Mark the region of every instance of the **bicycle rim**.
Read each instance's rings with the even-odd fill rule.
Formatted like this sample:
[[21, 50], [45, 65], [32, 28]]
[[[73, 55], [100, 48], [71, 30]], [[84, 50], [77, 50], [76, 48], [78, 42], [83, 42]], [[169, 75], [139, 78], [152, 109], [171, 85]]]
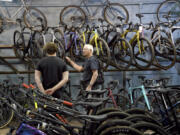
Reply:
[[161, 37], [160, 41], [158, 40], [156, 41], [154, 45], [155, 55], [155, 60], [158, 66], [163, 69], [168, 69], [172, 67], [172, 65], [173, 67], [176, 61], [176, 51], [175, 47], [169, 39]]
[[94, 50], [93, 54], [101, 61], [101, 68], [102, 66], [103, 70], [106, 70], [109, 65], [111, 56], [110, 55], [110, 50], [107, 43], [106, 42], [106, 41], [101, 38], [97, 38], [97, 43], [97, 47], [95, 42], [96, 42], [96, 41], [91, 41], [93, 42], [91, 43], [93, 46]]
[[167, 18], [166, 20], [163, 16], [165, 15], [169, 15], [172, 17], [168, 18], [172, 21], [177, 20], [175, 19], [179, 18], [180, 14], [180, 2], [177, 0], [169, 0], [162, 2], [157, 9], [157, 13], [156, 13], [158, 21], [161, 22], [167, 22]]
[[39, 10], [35, 8], [29, 7], [28, 8], [28, 9], [24, 11], [24, 12], [23, 16], [25, 25], [31, 29], [31, 30], [36, 31], [42, 31], [46, 29], [47, 27], [47, 20], [44, 14]]
[[105, 7], [104, 12], [104, 18], [107, 22], [108, 23], [111, 25], [115, 25], [114, 26], [118, 23], [119, 23], [119, 19], [118, 18], [119, 16], [124, 18], [123, 22], [121, 23], [127, 23], [129, 19], [129, 14], [126, 8], [122, 5], [118, 3], [110, 3], [109, 5]]
[[19, 31], [15, 31], [14, 34], [13, 38], [14, 44], [13, 49], [16, 56], [17, 57], [21, 59], [25, 58], [24, 57], [24, 46], [25, 48], [24, 43], [25, 45], [24, 40], [20, 32]]
[[132, 49], [133, 49], [134, 60], [136, 64], [137, 67], [141, 69], [147, 69], [152, 63], [154, 59], [154, 52], [153, 47], [149, 40], [143, 37], [144, 38], [141, 38], [139, 39], [140, 47], [139, 46], [137, 40], [134, 42], [133, 43]]
[[133, 56], [132, 48], [128, 41], [127, 41], [124, 39], [120, 39], [116, 40], [116, 41], [113, 46], [113, 51], [111, 55], [112, 59], [114, 60], [117, 67], [117, 68], [122, 69], [122, 68], [124, 69], [128, 69], [131, 64], [132, 64]]
[[14, 115], [14, 111], [4, 103], [1, 101], [1, 98], [0, 101], [0, 128], [3, 128], [7, 126], [12, 120]]
[[72, 5], [64, 7], [60, 13], [60, 23], [63, 23], [61, 24], [66, 25], [70, 27], [82, 27], [84, 25], [86, 16], [84, 11], [78, 6]]

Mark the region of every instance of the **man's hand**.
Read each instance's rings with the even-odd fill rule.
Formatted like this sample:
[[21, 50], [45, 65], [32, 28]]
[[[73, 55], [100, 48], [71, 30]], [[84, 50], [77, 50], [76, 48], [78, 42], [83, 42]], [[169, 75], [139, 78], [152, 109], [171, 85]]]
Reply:
[[46, 92], [45, 93], [49, 95], [52, 95], [55, 91], [52, 89], [48, 89], [44, 91]]
[[89, 84], [86, 89], [86, 91], [90, 91], [92, 88], [91, 84], [90, 86]]
[[71, 59], [69, 57], [65, 57], [65, 59], [68, 60], [66, 61], [70, 63]]

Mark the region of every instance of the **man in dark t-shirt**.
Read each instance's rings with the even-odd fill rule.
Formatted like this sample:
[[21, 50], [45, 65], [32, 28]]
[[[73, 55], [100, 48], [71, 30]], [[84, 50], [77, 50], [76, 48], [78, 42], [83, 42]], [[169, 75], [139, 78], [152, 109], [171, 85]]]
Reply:
[[[59, 58], [56, 55], [57, 49], [58, 49], [56, 45], [53, 43], [49, 43], [43, 48], [46, 53], [47, 53], [47, 57], [42, 58], [38, 63], [35, 70], [35, 80], [39, 89], [42, 93], [51, 95], [57, 98], [63, 98], [62, 96], [63, 86], [67, 83], [69, 75], [66, 64]], [[41, 79], [42, 77], [42, 81], [41, 83]]]
[[[73, 67], [74, 68], [78, 71], [80, 72], [83, 71], [83, 74], [81, 82], [83, 84], [83, 88], [86, 90], [88, 90], [97, 89], [97, 85], [101, 84], [98, 81], [100, 79], [103, 79], [103, 77], [101, 70], [99, 61], [98, 60], [94, 55], [93, 57], [93, 46], [89, 44], [86, 44], [83, 49], [83, 55], [86, 59], [86, 60], [83, 65], [83, 66], [78, 65], [68, 57], [66, 57], [66, 59]], [[102, 80], [101, 85], [103, 82], [103, 80]]]

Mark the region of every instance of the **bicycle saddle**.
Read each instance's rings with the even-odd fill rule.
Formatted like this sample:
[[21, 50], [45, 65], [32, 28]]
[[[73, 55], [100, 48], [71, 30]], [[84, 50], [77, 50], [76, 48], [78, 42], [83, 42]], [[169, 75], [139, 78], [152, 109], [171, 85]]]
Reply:
[[163, 15], [163, 19], [164, 18], [168, 20], [168, 18], [172, 17], [169, 15]]
[[144, 17], [144, 15], [142, 14], [136, 14], [137, 17], [140, 18]]
[[85, 93], [90, 94], [102, 94], [106, 92], [108, 90], [104, 89], [104, 90], [99, 89], [97, 90], [85, 91]]
[[108, 84], [108, 87], [111, 88], [112, 91], [119, 83], [119, 81], [117, 80], [112, 80], [114, 81], [110, 81]]
[[73, 104], [76, 105], [81, 105], [86, 107], [87, 106], [91, 108], [94, 108], [99, 106], [102, 105], [103, 102], [86, 102], [80, 101]]
[[98, 18], [98, 21], [102, 23], [104, 22], [104, 19], [100, 18]]
[[107, 115], [105, 114], [101, 115], [78, 115], [78, 117], [84, 119], [82, 118], [87, 119], [89, 119], [95, 121], [105, 121], [103, 120], [107, 119]]
[[147, 77], [144, 76], [138, 76], [139, 79], [143, 80]]
[[10, 80], [3, 80], [4, 83], [9, 83]]
[[117, 19], [118, 19], [121, 21], [126, 19], [120, 16], [118, 16]]
[[110, 97], [98, 98], [91, 97], [93, 98], [88, 98], [84, 101], [94, 102], [92, 101], [96, 102], [100, 101], [103, 102], [108, 100], [109, 98]]
[[126, 78], [127, 81], [133, 80], [130, 78]]

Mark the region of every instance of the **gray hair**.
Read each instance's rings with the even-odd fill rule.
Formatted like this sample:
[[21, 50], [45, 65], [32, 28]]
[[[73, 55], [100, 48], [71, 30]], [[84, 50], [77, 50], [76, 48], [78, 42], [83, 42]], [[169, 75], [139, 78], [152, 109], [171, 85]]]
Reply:
[[85, 44], [84, 47], [85, 47], [92, 51], [93, 53], [93, 46], [90, 44]]

